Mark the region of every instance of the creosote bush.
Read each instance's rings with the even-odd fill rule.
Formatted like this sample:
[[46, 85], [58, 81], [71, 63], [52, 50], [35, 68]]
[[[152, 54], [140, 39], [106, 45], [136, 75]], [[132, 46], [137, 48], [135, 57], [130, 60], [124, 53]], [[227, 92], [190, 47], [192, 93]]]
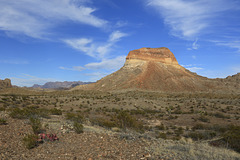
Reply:
[[66, 113], [65, 117], [67, 118], [65, 119], [75, 122], [82, 123], [84, 120], [84, 116], [80, 113], [76, 113], [68, 112], [70, 113]]
[[27, 108], [19, 109], [21, 108], [16, 108], [10, 109], [10, 117], [18, 119], [27, 119], [31, 117], [40, 117], [49, 118], [49, 110], [42, 108], [41, 109], [37, 107], [25, 107]]
[[75, 121], [73, 126], [76, 133], [78, 134], [83, 133], [83, 125], [82, 124]]
[[7, 123], [7, 121], [5, 119], [1, 118], [0, 119], [0, 125], [6, 125]]
[[38, 136], [34, 134], [30, 134], [26, 136], [23, 138], [23, 143], [26, 147], [27, 149], [31, 149], [37, 146], [37, 142]]
[[92, 120], [93, 124], [96, 124], [102, 127], [104, 127], [108, 129], [110, 129], [114, 127], [117, 127], [118, 126], [116, 122], [117, 121], [110, 120], [106, 118], [96, 118], [98, 119], [94, 119], [93, 122]]
[[41, 132], [42, 126], [40, 119], [31, 117], [29, 120], [30, 122], [30, 126], [31, 124], [34, 133], [37, 134]]
[[135, 118], [135, 117], [130, 115], [127, 111], [122, 111], [118, 113], [116, 117], [116, 120], [119, 127], [124, 129], [125, 131], [127, 127], [128, 128], [136, 130], [141, 132], [142, 130], [143, 132], [143, 128], [144, 128], [142, 123]]
[[231, 148], [237, 151], [238, 152], [240, 152], [240, 126], [237, 126], [231, 125], [228, 130], [224, 135], [223, 133], [223, 139], [227, 144]]
[[49, 110], [50, 112], [50, 114], [55, 115], [62, 115], [62, 111], [60, 109], [54, 108]]

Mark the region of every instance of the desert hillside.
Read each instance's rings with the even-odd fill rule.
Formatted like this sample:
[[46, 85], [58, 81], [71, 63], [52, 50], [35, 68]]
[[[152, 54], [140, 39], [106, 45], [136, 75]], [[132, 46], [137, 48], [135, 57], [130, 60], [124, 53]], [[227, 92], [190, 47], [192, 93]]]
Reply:
[[239, 92], [240, 86], [237, 82], [239, 80], [239, 76], [234, 76], [234, 78], [229, 77], [225, 79], [210, 79], [203, 77], [191, 72], [183, 67], [179, 65], [174, 55], [168, 48], [163, 47], [161, 48], [143, 48], [136, 50], [130, 51], [127, 57], [124, 66], [119, 70], [103, 78], [95, 83], [89, 85], [79, 86], [75, 87], [73, 90], [81, 89], [96, 90], [94, 89], [105, 91], [118, 90], [135, 89], [156, 91], [169, 92], [196, 92], [200, 91], [209, 92], [216, 92], [214, 91], [223, 92]]

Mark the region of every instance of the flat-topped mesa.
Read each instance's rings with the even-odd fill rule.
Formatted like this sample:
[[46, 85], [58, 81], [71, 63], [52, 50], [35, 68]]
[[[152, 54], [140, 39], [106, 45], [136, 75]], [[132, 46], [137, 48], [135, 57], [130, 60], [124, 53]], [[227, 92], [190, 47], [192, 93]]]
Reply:
[[167, 64], [178, 65], [178, 63], [174, 55], [169, 49], [165, 47], [160, 47], [162, 48], [143, 48], [135, 50], [129, 52], [128, 56], [126, 58], [127, 61], [130, 60], [134, 59], [137, 60], [151, 61], [155, 62], [159, 62]]

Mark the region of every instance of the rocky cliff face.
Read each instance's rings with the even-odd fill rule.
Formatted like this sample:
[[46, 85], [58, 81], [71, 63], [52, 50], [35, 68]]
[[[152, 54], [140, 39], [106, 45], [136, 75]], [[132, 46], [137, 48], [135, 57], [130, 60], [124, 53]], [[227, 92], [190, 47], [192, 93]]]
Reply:
[[130, 51], [127, 57], [126, 58], [127, 61], [134, 60], [141, 60], [145, 61], [160, 62], [166, 64], [178, 65], [178, 63], [174, 55], [168, 48], [163, 47], [161, 48], [143, 48], [136, 50]]
[[4, 80], [0, 80], [0, 89], [9, 88], [13, 87], [12, 86], [11, 81], [10, 79], [6, 79]]
[[110, 90], [118, 90], [133, 89], [148, 90], [168, 92], [180, 92], [211, 91], [227, 91], [225, 90], [237, 91], [229, 81], [229, 87], [226, 87], [226, 81], [217, 79], [210, 79], [203, 77], [191, 72], [183, 67], [179, 65], [174, 55], [168, 48], [163, 47], [161, 48], [143, 48], [136, 50], [130, 51], [127, 57], [124, 66], [119, 70], [103, 78], [95, 83], [83, 86], [78, 86], [73, 89], [79, 89]]

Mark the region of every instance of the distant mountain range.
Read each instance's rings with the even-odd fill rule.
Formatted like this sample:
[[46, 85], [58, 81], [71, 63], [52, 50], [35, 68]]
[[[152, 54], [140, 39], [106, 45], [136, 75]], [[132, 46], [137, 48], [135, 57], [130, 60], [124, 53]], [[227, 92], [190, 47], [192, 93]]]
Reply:
[[93, 83], [91, 82], [74, 81], [72, 82], [69, 81], [66, 81], [62, 82], [48, 82], [43, 85], [34, 84], [32, 87], [32, 88], [36, 88], [49, 89], [66, 89], [75, 87], [79, 85], [83, 85]]

